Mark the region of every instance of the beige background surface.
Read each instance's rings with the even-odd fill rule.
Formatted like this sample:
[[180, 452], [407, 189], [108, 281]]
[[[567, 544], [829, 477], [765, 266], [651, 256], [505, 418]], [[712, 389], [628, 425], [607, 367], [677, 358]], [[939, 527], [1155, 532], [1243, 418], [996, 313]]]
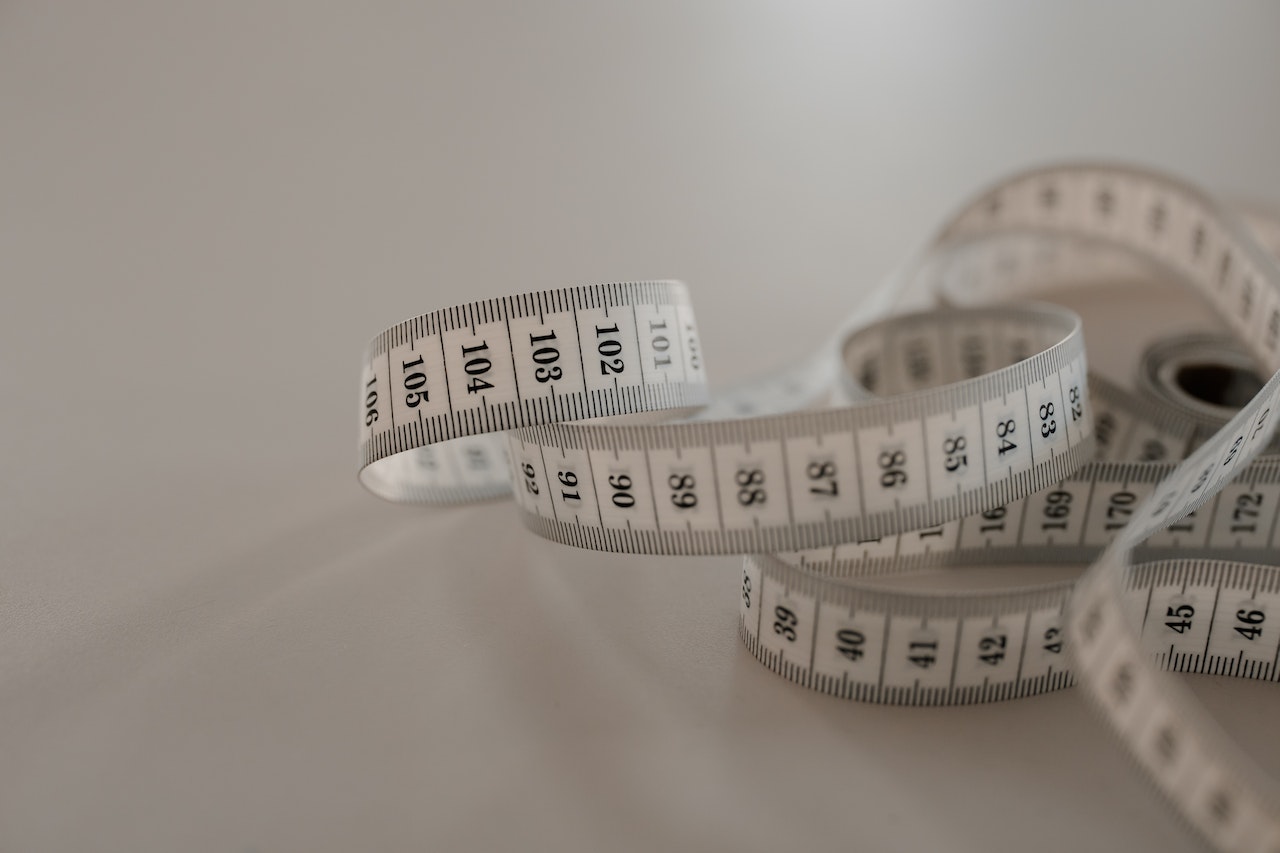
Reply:
[[[1186, 851], [1196, 849], [1073, 692], [982, 708], [910, 710], [844, 704], [784, 683], [755, 663], [735, 638], [737, 559], [652, 559], [580, 553], [526, 536], [505, 504], [436, 512], [386, 505], [361, 492], [354, 475], [356, 361], [367, 338], [402, 317], [477, 297], [645, 275], [690, 281], [714, 378], [738, 380], [798, 358], [970, 193], [1009, 170], [1062, 157], [1108, 156], [1171, 170], [1213, 190], [1280, 204], [1280, 7], [1274, 4], [770, 3], [54, 3], [0, 2], [0, 809], [0, 851], [286, 851], [549, 849]], [[1197, 686], [1237, 732], [1273, 719], [1280, 704], [1267, 688], [1198, 681]]]

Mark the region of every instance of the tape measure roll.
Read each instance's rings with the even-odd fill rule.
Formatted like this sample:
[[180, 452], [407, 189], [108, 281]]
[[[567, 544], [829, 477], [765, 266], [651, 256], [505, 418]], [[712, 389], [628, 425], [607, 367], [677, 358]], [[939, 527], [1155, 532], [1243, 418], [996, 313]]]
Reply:
[[[1280, 379], [1280, 267], [1244, 226], [1205, 195], [1177, 181], [1135, 169], [1088, 165], [1037, 170], [1006, 180], [962, 210], [902, 282], [968, 308], [892, 317], [840, 340], [841, 365], [822, 352], [806, 369], [737, 395], [727, 411], [767, 411], [820, 399], [830, 384], [854, 402], [845, 408], [729, 420], [647, 424], [566, 424], [561, 421], [667, 410], [678, 416], [705, 399], [704, 375], [688, 298], [675, 283], [614, 286], [490, 301], [404, 323], [374, 340], [362, 382], [362, 480], [381, 496], [403, 500], [460, 500], [514, 490], [527, 526], [550, 539], [600, 550], [652, 553], [748, 553], [741, 584], [740, 631], [760, 661], [792, 680], [835, 695], [883, 703], [946, 704], [1012, 698], [1078, 683], [1188, 823], [1220, 850], [1280, 850], [1280, 787], [1214, 726], [1186, 689], [1157, 669], [1280, 679], [1280, 573], [1273, 565], [1280, 517], [1280, 461], [1252, 459], [1271, 443]], [[1226, 411], [1189, 419], [1177, 399], [1127, 393], [1086, 374], [1079, 322], [1055, 307], [989, 304], [1113, 279], [1179, 280], [1207, 299], [1235, 340], [1271, 378], [1216, 434], [1207, 434]], [[1083, 578], [1018, 589], [925, 591], [894, 586], [904, 571], [961, 563], [1092, 562]], [[593, 371], [612, 357], [634, 377], [660, 358], [671, 370], [610, 393]], [[499, 448], [481, 434], [510, 429], [505, 478]], [[507, 335], [497, 362], [479, 349], [500, 331]], [[484, 459], [472, 474], [465, 454]], [[488, 443], [459, 451], [458, 440]], [[1177, 371], [1149, 372], [1164, 383]]]

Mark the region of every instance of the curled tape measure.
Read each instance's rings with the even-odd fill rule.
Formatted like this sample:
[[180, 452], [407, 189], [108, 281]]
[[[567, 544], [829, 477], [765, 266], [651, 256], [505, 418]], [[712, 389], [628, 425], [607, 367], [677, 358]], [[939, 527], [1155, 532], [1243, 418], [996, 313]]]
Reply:
[[[1272, 443], [1280, 386], [1280, 227], [1262, 217], [1243, 221], [1180, 181], [1134, 169], [1088, 165], [1046, 168], [1007, 179], [963, 209], [895, 286], [933, 294], [942, 308], [888, 316], [889, 287], [802, 368], [711, 400], [688, 291], [677, 282], [639, 282], [557, 290], [474, 303], [405, 321], [374, 339], [364, 359], [360, 412], [361, 479], [373, 492], [390, 500], [457, 503], [513, 493], [527, 528], [557, 542], [604, 551], [661, 554], [746, 554], [740, 589], [740, 633], [751, 652], [771, 670], [814, 689], [867, 702], [951, 704], [1011, 698], [1079, 684], [1186, 821], [1219, 850], [1280, 851], [1280, 786], [1214, 725], [1185, 687], [1158, 669], [1280, 680], [1280, 457], [1259, 456]], [[1101, 305], [1124, 280], [1157, 281], [1173, 299], [1180, 285], [1214, 310], [1214, 333], [1174, 334], [1147, 347], [1135, 380], [1088, 373], [1081, 317], [1065, 308], [1027, 298], [1069, 302], [1087, 292]], [[998, 589], [955, 588], [967, 564], [1088, 564], [1078, 579]], [[932, 568], [935, 588], [910, 582]]]

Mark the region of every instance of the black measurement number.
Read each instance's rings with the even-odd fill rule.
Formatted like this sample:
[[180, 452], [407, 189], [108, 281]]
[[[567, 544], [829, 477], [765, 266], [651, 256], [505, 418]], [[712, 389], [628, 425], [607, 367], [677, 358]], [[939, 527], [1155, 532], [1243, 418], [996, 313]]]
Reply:
[[1232, 511], [1232, 519], [1233, 523], [1230, 528], [1231, 533], [1257, 533], [1257, 521], [1264, 496], [1260, 493], [1244, 493], [1237, 496], [1235, 506]]
[[614, 490], [611, 499], [613, 504], [617, 507], [627, 509], [634, 507], [636, 500], [631, 491], [633, 484], [632, 478], [627, 473], [608, 476], [608, 483]]
[[524, 484], [527, 491], [534, 495], [539, 495], [539, 488], [536, 479], [536, 471], [534, 467], [531, 463], [525, 463], [521, 466], [524, 477]]
[[690, 509], [697, 506], [697, 498], [694, 491], [695, 485], [695, 479], [692, 474], [673, 474], [669, 476], [668, 484], [672, 491], [671, 501], [674, 506], [680, 509]]
[[751, 598], [752, 584], [749, 576], [744, 573], [742, 587], [742, 596], [744, 607], [749, 608], [751, 607]]
[[741, 506], [765, 505], [767, 496], [763, 485], [765, 481], [764, 472], [759, 468], [736, 470], [735, 481], [738, 487], [737, 498]]
[[[467, 385], [468, 394], [478, 393], [483, 390], [493, 388], [493, 385], [480, 377], [489, 373], [492, 367], [492, 362], [488, 357], [478, 355], [465, 361], [463, 370], [470, 378]], [[463, 346], [461, 350], [464, 358], [474, 354], [488, 351], [487, 341], [483, 341], [479, 344], [471, 347]]]
[[364, 402], [365, 410], [365, 425], [369, 427], [378, 420], [379, 415], [376, 407], [378, 397], [376, 387], [377, 377], [373, 376], [366, 385], [366, 393]]
[[936, 639], [919, 639], [910, 642], [908, 648], [908, 661], [923, 669], [929, 669], [936, 663], [937, 657], [938, 643]]
[[859, 661], [864, 655], [865, 637], [862, 632], [854, 629], [847, 628], [837, 631], [836, 638], [837, 642], [836, 649], [839, 654], [851, 661]]
[[1073, 424], [1083, 416], [1082, 399], [1080, 388], [1079, 386], [1072, 386], [1069, 390], [1068, 397]]
[[1039, 410], [1039, 414], [1041, 421], [1040, 431], [1043, 438], [1047, 438], [1057, 430], [1057, 422], [1053, 417], [1055, 413], [1054, 403], [1051, 402], [1040, 405]]
[[979, 642], [979, 660], [989, 665], [994, 666], [998, 665], [1004, 660], [1007, 646], [1007, 636], [1004, 632], [994, 631], [983, 635]]
[[1001, 532], [1005, 530], [1005, 525], [1004, 520], [1007, 514], [1007, 507], [1001, 506], [982, 512], [981, 516], [987, 523], [982, 524], [979, 529], [981, 533], [997, 532]]
[[1051, 520], [1042, 521], [1040, 530], [1066, 530], [1066, 519], [1071, 513], [1071, 493], [1054, 490], [1044, 496], [1044, 517]]
[[1061, 637], [1061, 629], [1057, 627], [1051, 627], [1045, 630], [1043, 637], [1043, 649], [1047, 652], [1055, 654], [1060, 654], [1063, 649], [1063, 645]]
[[794, 642], [797, 636], [796, 629], [798, 622], [796, 614], [785, 606], [779, 604], [775, 609], [775, 620], [773, 624], [774, 633], [783, 636], [788, 642]]
[[1229, 465], [1234, 460], [1246, 438], [1242, 435], [1236, 437], [1228, 453], [1226, 458], [1222, 464], [1224, 468]]
[[949, 472], [958, 472], [967, 468], [968, 462], [965, 437], [963, 435], [947, 438], [943, 443], [943, 452], [945, 456], [944, 467]]
[[815, 461], [808, 464], [806, 471], [808, 478], [815, 484], [810, 486], [810, 493], [830, 497], [838, 496], [838, 484], [836, 480], [836, 466], [834, 461], [826, 461]]
[[[533, 361], [540, 366], [535, 369], [535, 380], [540, 383], [545, 383], [563, 378], [562, 369], [558, 366], [553, 366], [560, 358], [560, 353], [558, 348], [547, 343], [547, 345], [535, 348], [532, 354]], [[536, 336], [530, 332], [530, 347], [546, 342], [556, 341], [556, 332], [553, 330], [546, 334]]]
[[668, 352], [670, 348], [670, 340], [665, 334], [661, 334], [659, 330], [665, 330], [667, 326], [666, 320], [650, 320], [649, 324], [651, 339], [651, 346], [655, 353], [654, 360], [655, 369], [672, 365], [672, 359]]
[[566, 491], [569, 489], [576, 489], [579, 479], [576, 473], [572, 471], [559, 471], [557, 477], [558, 481], [562, 487], [562, 499], [566, 501], [570, 500], [581, 501], [580, 493], [577, 491]]
[[1265, 426], [1270, 413], [1270, 409], [1266, 407], [1259, 415], [1253, 432], [1251, 435], [1251, 439], [1256, 438], [1258, 434]]
[[1055, 490], [1048, 493], [1046, 497], [1046, 503], [1043, 512], [1047, 520], [1042, 523], [1042, 530], [1066, 530], [1070, 511], [1070, 507], [1073, 497], [1070, 492]]
[[420, 370], [410, 372], [410, 368], [421, 367], [424, 362], [424, 356], [419, 356], [415, 361], [402, 361], [403, 381], [404, 387], [407, 392], [405, 400], [407, 405], [412, 408], [417, 407], [420, 403], [428, 401], [428, 394], [425, 388], [427, 380], [426, 374]]
[[1236, 619], [1239, 624], [1234, 627], [1235, 632], [1249, 640], [1256, 640], [1262, 633], [1261, 625], [1265, 620], [1264, 611], [1240, 609], [1236, 615]]
[[900, 486], [906, 483], [908, 478], [905, 471], [906, 457], [903, 448], [890, 451], [883, 451], [879, 454], [878, 463], [882, 470], [880, 481], [883, 488], [892, 488]]
[[1168, 606], [1166, 626], [1181, 635], [1192, 627], [1192, 619], [1195, 613], [1194, 607], [1188, 603], [1175, 606]]
[[1107, 522], [1104, 528], [1109, 531], [1123, 528], [1127, 523], [1133, 511], [1137, 498], [1134, 493], [1127, 491], [1121, 491], [1109, 495], [1106, 511]]
[[600, 359], [600, 370], [602, 375], [623, 373], [625, 368], [623, 360], [619, 357], [623, 347], [619, 339], [605, 336], [619, 334], [619, 326], [615, 324], [611, 326], [596, 326], [595, 330], [598, 338], [597, 349]]
[[1000, 456], [1017, 449], [1017, 444], [1012, 441], [1009, 437], [1016, 432], [1016, 425], [1014, 420], [1009, 419], [998, 422], [996, 429], [996, 435], [999, 441], [998, 452]]

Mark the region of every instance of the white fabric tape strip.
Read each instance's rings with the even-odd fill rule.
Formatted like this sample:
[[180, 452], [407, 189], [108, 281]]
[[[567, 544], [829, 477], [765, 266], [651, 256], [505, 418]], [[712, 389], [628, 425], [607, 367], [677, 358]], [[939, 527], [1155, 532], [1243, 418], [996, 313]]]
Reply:
[[[1270, 416], [1280, 393], [1280, 272], [1274, 260], [1229, 213], [1189, 186], [1133, 170], [1064, 168], [1024, 175], [1006, 182], [962, 214], [944, 233], [944, 240], [1019, 229], [1031, 229], [1105, 241], [1129, 248], [1203, 295], [1272, 379], [1236, 416], [1165, 479], [1076, 586], [1069, 609], [1069, 637], [1080, 682], [1160, 788], [1192, 826], [1219, 849], [1273, 849], [1280, 844], [1280, 789], [1210, 723], [1186, 689], [1160, 676], [1143, 640], [1145, 625], [1126, 614], [1124, 589], [1139, 575], [1128, 563], [1129, 552], [1148, 537], [1200, 507], [1221, 489], [1270, 442], [1275, 420]], [[1213, 616], [1224, 589], [1207, 583], [1200, 586], [1211, 598], [1167, 605], [1164, 629], [1169, 633], [1208, 632]], [[1259, 630], [1249, 650], [1260, 649], [1273, 631]], [[1275, 678], [1274, 658], [1256, 674]], [[1238, 614], [1267, 613], [1264, 605], [1239, 609]], [[1208, 658], [1211, 636], [1207, 636], [1197, 654]], [[1227, 597], [1240, 598], [1240, 589], [1232, 587]], [[1199, 621], [1194, 618], [1197, 603], [1203, 609]]]
[[[1059, 480], [1093, 454], [1079, 319], [1057, 308], [1023, 306], [910, 315], [853, 335], [845, 352], [860, 373], [882, 387], [914, 390], [847, 408], [731, 421], [638, 426], [548, 425], [518, 431], [511, 436], [511, 455], [519, 474], [515, 491], [529, 527], [546, 537], [571, 544], [619, 552], [706, 554], [787, 550], [881, 536], [945, 522], [1023, 497]], [[966, 362], [958, 352], [968, 341], [979, 345]], [[913, 372], [895, 369], [906, 360]]]
[[[563, 290], [483, 302], [410, 320], [377, 337], [366, 355], [361, 391], [361, 480], [390, 499], [455, 502], [514, 492], [527, 527], [559, 542], [613, 552], [747, 555], [740, 591], [740, 630], [749, 649], [772, 670], [817, 690], [868, 701], [939, 705], [1005, 699], [1080, 683], [1140, 764], [1192, 827], [1219, 849], [1280, 851], [1280, 788], [1207, 718], [1188, 691], [1158, 669], [1280, 679], [1280, 572], [1273, 566], [1280, 523], [1280, 460], [1252, 460], [1272, 442], [1280, 376], [1280, 267], [1248, 228], [1204, 194], [1173, 179], [1130, 168], [1084, 165], [1036, 170], [1002, 182], [959, 213], [897, 285], [936, 292], [951, 309], [860, 321], [798, 370], [734, 392], [693, 419], [669, 423], [563, 422], [660, 411], [679, 419], [706, 401], [706, 378], [689, 300], [681, 284], [657, 282]], [[1057, 288], [1154, 277], [1178, 282], [1204, 297], [1269, 380], [1215, 435], [1220, 419], [1087, 377], [1079, 319], [1048, 304], [1003, 304]], [[927, 591], [894, 585], [904, 572], [966, 563], [1093, 563], [1081, 579], [1018, 589]], [[1265, 240], [1280, 232], [1264, 216], [1254, 218]], [[844, 407], [791, 411], [834, 400], [852, 400]], [[946, 569], [951, 587], [968, 570]]]
[[[706, 381], [696, 326], [684, 284], [658, 281], [571, 288], [483, 301], [417, 317], [392, 327], [373, 340], [366, 351], [361, 382], [361, 480], [372, 492], [392, 500], [451, 502], [503, 493], [507, 488], [493, 440], [477, 439], [454, 445], [453, 440], [559, 420], [619, 416], [700, 406], [707, 402]], [[424, 450], [448, 445], [447, 455]]]

